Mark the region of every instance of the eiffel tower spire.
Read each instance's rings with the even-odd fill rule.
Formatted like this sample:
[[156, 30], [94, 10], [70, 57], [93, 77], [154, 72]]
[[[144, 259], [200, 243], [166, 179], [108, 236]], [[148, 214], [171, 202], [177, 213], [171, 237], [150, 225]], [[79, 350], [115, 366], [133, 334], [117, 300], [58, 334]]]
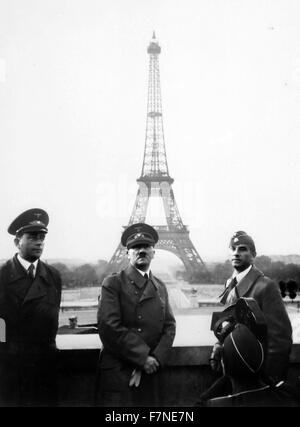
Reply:
[[[136, 180], [139, 186], [133, 210], [128, 225], [140, 222], [145, 222], [148, 204], [150, 197], [158, 197], [162, 198], [167, 225], [166, 226], [158, 225], [154, 226], [159, 235], [159, 240], [155, 247], [158, 249], [164, 249], [173, 253], [181, 259], [186, 269], [189, 281], [208, 280], [208, 273], [205, 265], [191, 241], [189, 237], [189, 232], [186, 226], [182, 222], [175, 199], [172, 185], [174, 181], [169, 174], [164, 137], [160, 80], [159, 65], [159, 56], [161, 52], [161, 48], [153, 31], [153, 36], [147, 49], [149, 56], [149, 68], [147, 112], [145, 146], [141, 176]], [[109, 271], [118, 271], [127, 264], [126, 254], [126, 250], [120, 243], [109, 264]]]
[[147, 50], [149, 57], [148, 99], [147, 112], [146, 134], [144, 156], [141, 177], [152, 177], [161, 179], [166, 178], [170, 180], [167, 162], [164, 137], [161, 95], [160, 83], [159, 62], [158, 57], [161, 51], [161, 49], [155, 37], [155, 32], [153, 32], [153, 37]]

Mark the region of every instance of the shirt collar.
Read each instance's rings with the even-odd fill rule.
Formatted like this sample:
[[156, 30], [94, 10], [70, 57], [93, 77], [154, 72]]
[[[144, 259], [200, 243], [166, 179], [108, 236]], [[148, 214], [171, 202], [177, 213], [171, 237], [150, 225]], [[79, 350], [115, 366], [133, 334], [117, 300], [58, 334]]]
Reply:
[[147, 274], [149, 278], [150, 268], [146, 271], [142, 271], [139, 269], [138, 269], [135, 267], [138, 272], [143, 276], [146, 274]]
[[20, 263], [24, 268], [27, 271], [30, 265], [33, 264], [34, 266], [34, 274], [35, 274], [37, 267], [38, 261], [39, 261], [38, 259], [35, 261], [31, 263], [23, 258], [18, 254], [17, 253], [17, 258]]
[[250, 271], [252, 267], [252, 265], [250, 265], [247, 269], [237, 274], [235, 274], [231, 277], [233, 278], [235, 277], [237, 281], [238, 284], [248, 273]]

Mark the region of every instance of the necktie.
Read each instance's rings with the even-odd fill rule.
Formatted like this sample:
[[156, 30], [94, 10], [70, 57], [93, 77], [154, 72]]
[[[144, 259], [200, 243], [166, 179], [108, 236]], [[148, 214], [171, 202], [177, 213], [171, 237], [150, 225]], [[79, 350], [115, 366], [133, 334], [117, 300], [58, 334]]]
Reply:
[[32, 264], [31, 263], [27, 271], [28, 272], [28, 276], [32, 282], [34, 279], [34, 265]]
[[237, 284], [237, 280], [236, 277], [234, 277], [224, 291], [220, 296], [221, 298], [220, 302], [223, 304], [225, 304], [227, 300], [227, 298], [232, 289], [234, 289], [235, 288]]
[[146, 273], [145, 272], [144, 277], [147, 281], [148, 279], [148, 274]]

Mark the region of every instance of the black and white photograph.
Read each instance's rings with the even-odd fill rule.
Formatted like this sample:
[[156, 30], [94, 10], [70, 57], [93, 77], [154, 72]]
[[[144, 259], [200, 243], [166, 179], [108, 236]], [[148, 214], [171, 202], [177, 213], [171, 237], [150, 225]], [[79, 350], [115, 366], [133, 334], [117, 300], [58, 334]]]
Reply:
[[300, 2], [293, 0], [4, 0], [0, 2], [0, 345], [0, 407], [98, 407], [104, 422], [125, 422], [133, 424], [172, 422], [199, 423], [206, 407], [300, 407]]

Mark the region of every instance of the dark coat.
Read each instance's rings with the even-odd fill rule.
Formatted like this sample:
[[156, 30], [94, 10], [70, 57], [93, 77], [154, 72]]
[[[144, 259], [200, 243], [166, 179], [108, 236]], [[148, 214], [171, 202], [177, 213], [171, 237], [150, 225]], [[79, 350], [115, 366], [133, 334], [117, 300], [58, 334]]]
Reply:
[[21, 405], [30, 405], [36, 403], [36, 398], [41, 402], [44, 393], [40, 390], [46, 388], [46, 382], [50, 393], [52, 371], [54, 367], [52, 363], [55, 358], [55, 340], [58, 327], [58, 321], [61, 296], [61, 278], [57, 270], [41, 261], [38, 262], [37, 271], [34, 281], [31, 285], [26, 271], [15, 256], [0, 268], [0, 317], [6, 322], [6, 342], [0, 344], [0, 355], [1, 359], [0, 374], [1, 378], [0, 382], [3, 386], [0, 390], [0, 404]]
[[175, 335], [175, 320], [169, 302], [166, 286], [158, 279], [151, 274], [146, 285], [146, 279], [131, 265], [127, 269], [118, 274], [113, 275], [104, 279], [98, 311], [98, 323], [99, 333], [103, 346], [100, 361], [100, 376], [101, 404], [105, 406], [140, 406], [137, 402], [136, 397], [147, 396], [148, 401], [141, 403], [142, 407], [151, 402], [150, 394], [154, 383], [160, 384], [159, 374], [148, 375], [143, 371], [140, 385], [135, 391], [134, 387], [129, 387], [129, 379], [134, 368], [142, 369], [148, 355], [153, 355], [159, 362], [162, 367], [167, 359], [168, 353], [172, 346]]
[[275, 379], [282, 379], [286, 377], [289, 361], [289, 356], [292, 344], [292, 329], [289, 317], [285, 308], [280, 292], [279, 288], [276, 283], [266, 276], [254, 266], [253, 266], [249, 272], [238, 284], [238, 291], [239, 297], [246, 297], [255, 298], [265, 317], [268, 330], [268, 337], [266, 361], [266, 373]]

